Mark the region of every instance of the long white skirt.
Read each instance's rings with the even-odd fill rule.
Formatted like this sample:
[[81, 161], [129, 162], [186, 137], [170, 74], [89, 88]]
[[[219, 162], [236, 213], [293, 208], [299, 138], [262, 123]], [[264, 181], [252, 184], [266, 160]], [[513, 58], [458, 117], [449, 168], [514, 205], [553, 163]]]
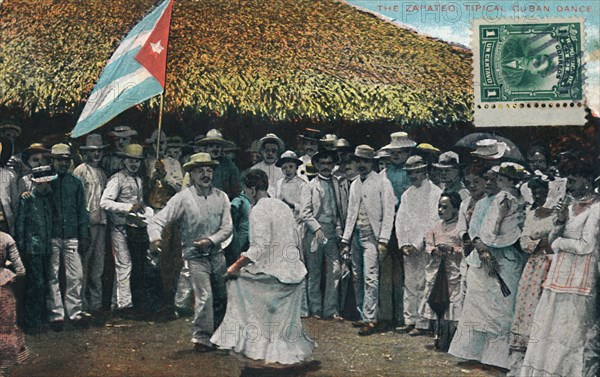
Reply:
[[221, 349], [231, 349], [237, 353], [254, 360], [263, 360], [267, 363], [294, 364], [304, 361], [311, 356], [316, 346], [315, 342], [305, 334], [301, 321], [301, 300], [304, 293], [302, 284], [284, 284], [270, 275], [254, 275], [243, 271], [238, 278], [227, 283], [227, 290], [228, 300], [226, 313], [222, 323], [209, 340]]
[[515, 301], [518, 289], [518, 284], [523, 264], [523, 260], [518, 251], [512, 247], [498, 249], [489, 247], [490, 250], [500, 265], [500, 274], [512, 293], [507, 297], [503, 296], [497, 278], [489, 276], [485, 269], [474, 265], [470, 265], [467, 274], [467, 289], [457, 330], [448, 352], [454, 356], [508, 369], [510, 365], [509, 358], [509, 335], [514, 313]]
[[532, 329], [528, 346], [519, 376], [567, 376], [572, 377], [587, 376], [594, 376], [599, 364], [598, 344], [598, 317], [596, 311], [596, 300], [594, 296], [585, 296], [574, 294], [558, 293], [545, 289], [536, 310]]

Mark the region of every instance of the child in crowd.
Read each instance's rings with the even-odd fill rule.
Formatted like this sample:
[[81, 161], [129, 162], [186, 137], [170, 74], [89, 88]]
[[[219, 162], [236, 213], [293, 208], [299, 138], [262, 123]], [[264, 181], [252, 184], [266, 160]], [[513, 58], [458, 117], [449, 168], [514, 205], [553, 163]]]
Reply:
[[[462, 234], [465, 230], [460, 228], [458, 220], [461, 197], [457, 192], [444, 192], [439, 199], [438, 207], [439, 221], [428, 233], [425, 240], [426, 244], [425, 250], [432, 256], [425, 269], [426, 284], [423, 298], [419, 309], [421, 316], [429, 320], [439, 320], [438, 324], [440, 328], [436, 332], [435, 348], [441, 351], [447, 351], [457, 326], [462, 306], [463, 296], [461, 292], [461, 265], [463, 258]], [[442, 318], [438, 318], [429, 305], [427, 300], [431, 294], [442, 261], [445, 265], [448, 282], [448, 286], [450, 302], [448, 308]]]

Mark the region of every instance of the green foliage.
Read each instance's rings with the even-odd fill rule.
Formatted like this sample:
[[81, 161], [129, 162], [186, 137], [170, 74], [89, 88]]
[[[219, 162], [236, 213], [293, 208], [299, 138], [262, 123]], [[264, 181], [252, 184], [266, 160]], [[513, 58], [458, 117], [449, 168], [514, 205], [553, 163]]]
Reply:
[[[168, 57], [165, 112], [194, 112], [221, 116], [233, 113], [276, 121], [312, 120], [318, 122], [391, 122], [408, 126], [415, 124], [448, 125], [471, 120], [472, 91], [470, 54], [464, 50], [396, 26], [333, 0], [177, 0], [174, 5]], [[70, 113], [80, 110], [107, 61], [123, 37], [158, 1], [144, 0], [89, 0], [83, 1], [5, 0], [0, 7], [0, 89], [0, 105], [20, 107], [28, 111], [45, 111], [51, 114]], [[157, 106], [156, 100], [142, 105], [148, 109]]]

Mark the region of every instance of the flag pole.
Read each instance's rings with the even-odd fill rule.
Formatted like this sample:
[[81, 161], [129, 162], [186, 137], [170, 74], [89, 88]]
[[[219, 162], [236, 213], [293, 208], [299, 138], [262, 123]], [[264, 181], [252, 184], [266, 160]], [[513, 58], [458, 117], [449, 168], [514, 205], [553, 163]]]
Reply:
[[158, 130], [156, 142], [156, 159], [159, 160], [160, 156], [160, 144], [162, 125], [162, 118], [164, 102], [164, 97], [162, 92], [160, 96], [159, 119], [158, 117]]

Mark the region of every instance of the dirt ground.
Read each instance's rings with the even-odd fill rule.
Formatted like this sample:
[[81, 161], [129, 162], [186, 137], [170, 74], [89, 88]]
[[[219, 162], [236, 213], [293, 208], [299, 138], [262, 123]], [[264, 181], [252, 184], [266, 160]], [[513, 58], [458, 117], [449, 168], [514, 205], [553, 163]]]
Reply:
[[303, 320], [306, 330], [318, 345], [312, 359], [317, 360], [305, 368], [288, 371], [258, 371], [242, 357], [222, 351], [205, 354], [195, 353], [190, 342], [190, 318], [183, 318], [168, 322], [158, 322], [123, 320], [112, 320], [101, 326], [84, 329], [72, 328], [67, 324], [62, 332], [46, 331], [39, 334], [26, 336], [26, 341], [32, 352], [32, 356], [25, 364], [15, 367], [11, 372], [12, 377], [69, 377], [98, 376], [102, 377], [131, 376], [181, 376], [347, 376], [463, 376], [467, 377], [504, 376], [502, 371], [473, 363], [463, 362], [447, 354], [435, 352], [425, 347], [434, 342], [432, 337], [413, 337], [392, 332], [380, 333], [366, 337], [359, 336], [349, 322], [327, 321], [310, 318]]

